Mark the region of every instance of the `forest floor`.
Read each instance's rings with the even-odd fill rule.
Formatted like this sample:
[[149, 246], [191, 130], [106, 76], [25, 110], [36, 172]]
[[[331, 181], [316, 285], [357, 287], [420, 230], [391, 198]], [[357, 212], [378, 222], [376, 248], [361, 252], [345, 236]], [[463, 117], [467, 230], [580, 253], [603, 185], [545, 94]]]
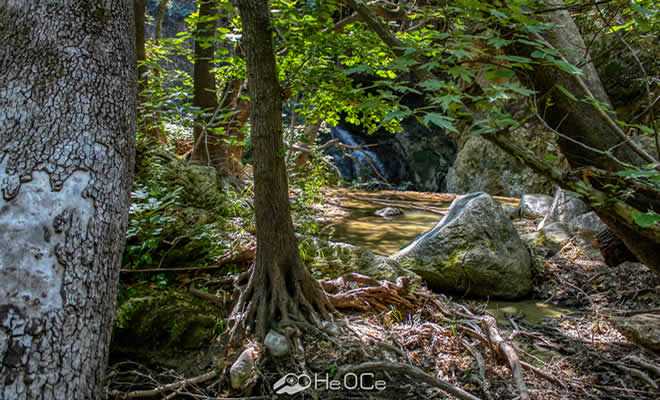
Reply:
[[[478, 399], [655, 399], [660, 396], [660, 356], [630, 342], [613, 327], [614, 318], [632, 315], [646, 309], [658, 314], [660, 306], [660, 281], [642, 264], [629, 263], [613, 268], [589, 257], [589, 253], [570, 242], [555, 256], [536, 259], [540, 263], [531, 299], [567, 310], [565, 315], [543, 319], [533, 324], [522, 315], [506, 315], [506, 324], [487, 313], [487, 301], [458, 299], [431, 292], [422, 287], [414, 288], [405, 278], [392, 282], [377, 281], [355, 274], [324, 283], [324, 289], [335, 294], [344, 294], [354, 300], [361, 310], [341, 309], [329, 329], [299, 336], [292, 342], [295, 349], [292, 356], [281, 358], [269, 357], [260, 344], [248, 343], [257, 359], [254, 374], [241, 391], [231, 391], [228, 376], [229, 367], [244, 348], [227, 348], [222, 334], [217, 337], [210, 350], [195, 350], [200, 368], [183, 370], [159, 367], [143, 360], [121, 361], [109, 367], [108, 398], [136, 398], [140, 397], [212, 399], [229, 398], [262, 399], [442, 399], [447, 398]], [[294, 394], [276, 394], [273, 385], [287, 374], [327, 377], [349, 383], [340, 390], [326, 390], [323, 383], [316, 391], [313, 386]], [[368, 372], [366, 386], [373, 386], [374, 380], [384, 380], [385, 390], [352, 388], [351, 372]], [[521, 234], [533, 229], [538, 221], [519, 220], [516, 225]], [[216, 370], [208, 368], [210, 355], [223, 354]]]

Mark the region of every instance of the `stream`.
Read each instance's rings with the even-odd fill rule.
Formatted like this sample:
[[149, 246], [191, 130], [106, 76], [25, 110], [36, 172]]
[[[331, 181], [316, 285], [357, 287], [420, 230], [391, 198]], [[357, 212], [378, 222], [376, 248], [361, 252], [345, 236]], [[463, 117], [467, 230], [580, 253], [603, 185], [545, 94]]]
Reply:
[[[404, 208], [403, 205], [420, 208], [429, 207], [436, 209], [447, 209], [455, 195], [428, 193], [380, 191], [372, 192], [353, 190], [340, 190], [339, 194], [341, 198], [341, 207], [345, 212], [345, 216], [325, 227], [326, 238], [333, 241], [349, 243], [380, 255], [391, 255], [408, 244], [415, 238], [435, 226], [443, 216], [439, 214], [418, 209]], [[547, 304], [537, 299], [510, 301], [489, 300], [487, 308], [496, 318], [499, 324], [510, 324], [505, 315], [524, 315], [524, 320], [531, 325], [537, 325], [545, 318], [558, 318], [568, 314], [569, 310]], [[377, 210], [387, 207], [389, 203], [399, 204], [404, 213], [387, 218], [374, 215]], [[501, 203], [507, 203], [517, 206], [516, 199], [496, 198]]]

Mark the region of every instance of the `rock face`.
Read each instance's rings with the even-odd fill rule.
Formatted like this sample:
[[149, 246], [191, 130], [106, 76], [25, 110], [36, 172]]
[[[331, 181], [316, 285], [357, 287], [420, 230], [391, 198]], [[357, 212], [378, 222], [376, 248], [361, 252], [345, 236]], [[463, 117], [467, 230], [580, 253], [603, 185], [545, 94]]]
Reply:
[[447, 173], [447, 192], [464, 193], [483, 191], [496, 195], [519, 197], [526, 193], [548, 193], [552, 191], [552, 184], [545, 178], [536, 174], [520, 162], [510, 156], [485, 139], [475, 136], [467, 139], [456, 156], [456, 160]]
[[525, 296], [531, 290], [531, 259], [528, 248], [522, 242], [515, 228], [498, 203], [487, 193], [474, 193], [456, 200], [452, 204], [450, 210], [434, 228], [417, 238], [406, 247], [390, 257], [423, 278], [431, 288], [476, 296], [491, 296], [500, 298], [513, 299]]
[[628, 317], [618, 317], [613, 320], [615, 328], [630, 340], [640, 345], [655, 351], [660, 351], [660, 315], [654, 314], [641, 314]]
[[403, 131], [394, 136], [394, 144], [393, 148], [397, 156], [406, 161], [409, 179], [417, 190], [433, 192], [439, 191], [444, 192], [447, 187], [446, 177], [450, 168], [455, 161], [457, 149], [454, 141], [443, 129], [433, 126], [427, 128], [414, 119], [410, 118], [402, 122]]
[[571, 237], [566, 227], [561, 222], [554, 222], [545, 226], [540, 230], [524, 235], [524, 239], [530, 242], [532, 246], [545, 248], [549, 251], [547, 255], [551, 256], [555, 254], [565, 246], [571, 238]]
[[394, 216], [403, 214], [403, 212], [401, 209], [394, 207], [385, 207], [387, 208], [380, 209], [375, 212], [375, 215], [387, 218]]

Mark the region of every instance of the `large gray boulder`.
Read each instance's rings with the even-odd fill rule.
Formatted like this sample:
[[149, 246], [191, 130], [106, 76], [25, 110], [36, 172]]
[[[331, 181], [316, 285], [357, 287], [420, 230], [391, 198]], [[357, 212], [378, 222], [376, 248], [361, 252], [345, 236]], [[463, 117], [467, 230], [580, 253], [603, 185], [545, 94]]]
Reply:
[[423, 278], [431, 288], [475, 296], [491, 296], [500, 298], [513, 299], [525, 296], [531, 290], [531, 259], [528, 249], [521, 240], [515, 228], [498, 203], [488, 194], [479, 192], [458, 199], [453, 202], [449, 211], [434, 228], [412, 241], [409, 245], [390, 257]]

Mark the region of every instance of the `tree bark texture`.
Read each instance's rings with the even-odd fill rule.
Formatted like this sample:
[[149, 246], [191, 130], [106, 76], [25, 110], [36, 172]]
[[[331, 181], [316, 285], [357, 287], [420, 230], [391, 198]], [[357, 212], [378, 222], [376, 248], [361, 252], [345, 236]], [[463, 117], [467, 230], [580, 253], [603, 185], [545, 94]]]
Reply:
[[103, 399], [103, 384], [116, 297], [119, 266], [124, 246], [133, 171], [136, 123], [136, 63], [133, 0], [108, 1], [60, 0], [0, 1], [0, 190], [2, 194], [0, 201], [0, 399]]
[[323, 290], [304, 265], [300, 256], [291, 218], [287, 178], [284, 160], [285, 150], [283, 146], [281, 90], [278, 81], [268, 5], [267, 0], [240, 0], [238, 4], [243, 27], [249, 93], [252, 105], [251, 116], [251, 137], [253, 152], [257, 248], [255, 264], [251, 268], [247, 289], [242, 292], [233, 313], [235, 320], [252, 328], [258, 338], [263, 338], [269, 329], [279, 322], [294, 320], [312, 320], [318, 313], [325, 315], [331, 306]]
[[[213, 133], [213, 125], [212, 117], [218, 106], [215, 76], [212, 71], [215, 47], [211, 38], [215, 37], [216, 19], [210, 19], [217, 11], [214, 1], [201, 0], [198, 7], [199, 21], [195, 29], [194, 60], [194, 69], [193, 74], [194, 84], [193, 105], [208, 115], [199, 117], [194, 127], [194, 145], [191, 156], [192, 161], [202, 165], [214, 166], [215, 155], [222, 146], [218, 136]], [[223, 172], [221, 167], [218, 172]]]
[[[240, 142], [246, 138], [243, 130], [250, 114], [250, 103], [239, 98], [243, 81], [239, 79], [231, 80], [226, 83], [222, 95], [222, 104], [218, 104], [215, 75], [212, 70], [215, 48], [214, 38], [217, 21], [209, 18], [217, 13], [217, 7], [213, 1], [201, 1], [199, 8], [199, 22], [196, 30], [195, 41], [194, 88], [194, 105], [207, 114], [200, 118], [194, 129], [194, 144], [191, 159], [198, 164], [212, 166], [216, 169], [219, 175], [224, 176], [240, 177], [242, 173], [242, 162], [243, 146], [231, 142]], [[222, 114], [234, 110], [236, 113], [228, 117], [227, 121], [221, 124]]]
[[149, 68], [145, 63], [147, 58], [146, 54], [145, 37], [146, 0], [134, 0], [135, 30], [136, 55], [138, 64], [137, 68], [138, 80], [138, 92], [137, 96], [139, 109], [138, 110], [140, 124], [139, 128], [153, 143], [164, 143], [165, 139], [162, 134], [160, 128], [156, 108], [149, 109], [145, 105], [148, 101], [147, 91], [149, 84]]

